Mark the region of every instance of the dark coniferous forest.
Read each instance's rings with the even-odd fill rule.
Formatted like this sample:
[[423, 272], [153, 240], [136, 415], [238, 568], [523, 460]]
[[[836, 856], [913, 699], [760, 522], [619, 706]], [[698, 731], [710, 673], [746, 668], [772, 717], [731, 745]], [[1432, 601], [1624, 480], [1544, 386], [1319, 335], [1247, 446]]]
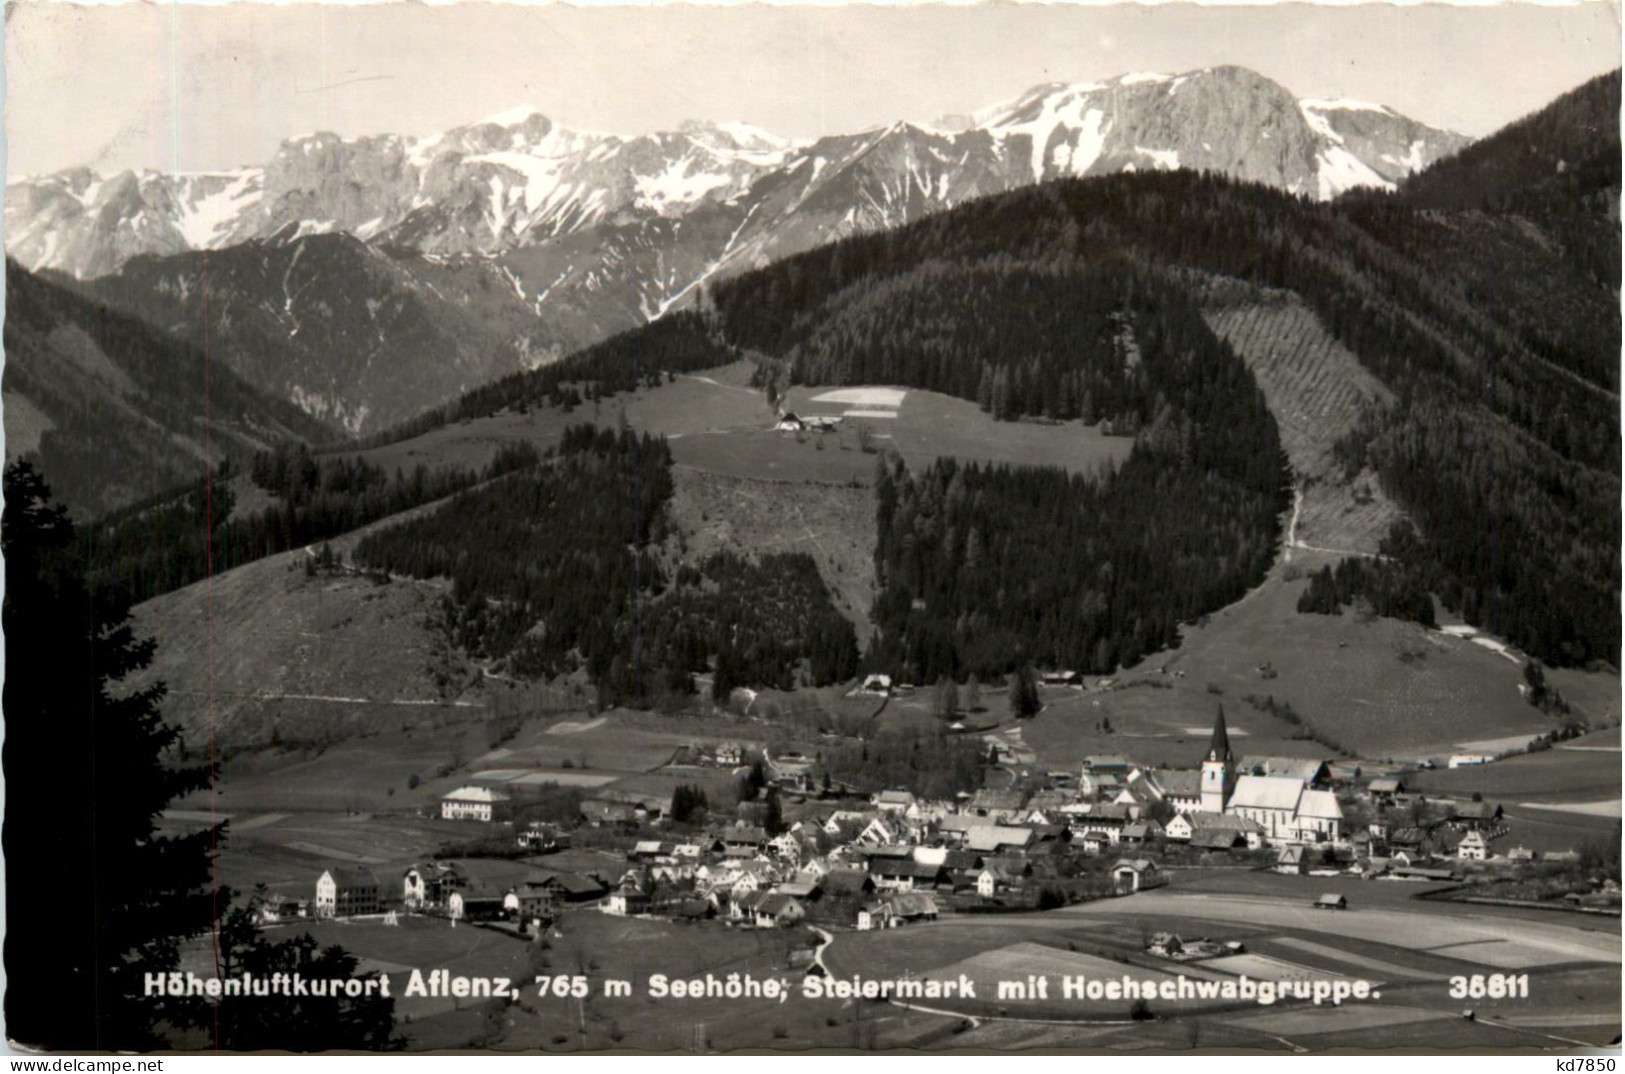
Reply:
[[[1071, 343], [1071, 360], [1031, 361], [1031, 380], [1102, 369], [1103, 397], [1118, 420], [1142, 429], [1129, 458], [1116, 472], [1098, 480], [1052, 468], [989, 467], [942, 460], [917, 475], [899, 465], [883, 477], [879, 490], [878, 597], [869, 663], [922, 683], [948, 676], [1001, 676], [1026, 663], [1103, 673], [1176, 643], [1178, 624], [1235, 600], [1262, 579], [1274, 557], [1288, 480], [1273, 418], [1249, 372], [1178, 294], [1130, 270], [1114, 274], [1070, 273], [1076, 288], [1094, 295], [1061, 338]], [[982, 318], [996, 339], [1005, 322], [972, 306], [965, 316]]]
[[677, 571], [672, 591], [646, 611], [643, 627], [653, 661], [680, 674], [705, 670], [714, 662], [713, 693], [724, 698], [737, 686], [766, 686], [788, 689], [798, 684], [794, 672], [805, 657], [808, 682], [820, 686], [849, 679], [858, 671], [859, 656], [853, 624], [836, 610], [813, 557], [805, 553], [769, 553], [754, 561], [725, 552], [711, 556], [697, 568], [686, 566]]
[[666, 537], [668, 521], [664, 508], [671, 494], [670, 452], [662, 439], [584, 425], [567, 431], [554, 458], [456, 497], [435, 512], [368, 535], [356, 546], [355, 561], [366, 566], [421, 578], [448, 577], [454, 584], [447, 606], [454, 640], [474, 656], [508, 661], [515, 673], [528, 677], [563, 674], [583, 662], [594, 682], [611, 681], [625, 668], [641, 666], [635, 615], [638, 604], [663, 590], [666, 583], [651, 547]]
[[504, 446], [481, 471], [460, 467], [419, 465], [410, 472], [385, 470], [354, 456], [315, 456], [301, 443], [256, 453], [250, 464], [249, 478], [276, 499], [259, 511], [237, 514], [231, 485], [234, 469], [228, 463], [181, 495], [168, 494], [126, 508], [83, 528], [80, 543], [96, 583], [117, 587], [135, 603], [204, 579], [209, 574], [325, 540], [536, 463], [540, 456], [529, 443]]
[[[1448, 608], [1554, 664], [1619, 661], [1619, 233], [1617, 212], [1619, 75], [1616, 71], [1568, 95], [1484, 150], [1442, 163], [1396, 195], [1322, 204], [1192, 171], [1065, 181], [988, 198], [893, 231], [848, 239], [718, 284], [712, 293], [724, 338], [738, 346], [789, 358], [797, 377], [846, 383], [880, 375], [977, 399], [997, 413], [1084, 414], [1077, 390], [1030, 336], [1007, 321], [994, 320], [1015, 342], [1011, 357], [993, 331], [976, 356], [973, 326], [946, 301], [932, 315], [919, 296], [930, 280], [944, 280], [943, 297], [985, 313], [970, 269], [941, 269], [942, 262], [1108, 265], [1124, 258], [1168, 271], [1172, 281], [1228, 276], [1300, 294], [1339, 340], [1398, 396], [1343, 447], [1351, 472], [1370, 462], [1387, 490], [1416, 520], [1422, 537], [1409, 552]], [[890, 290], [915, 312], [913, 327], [895, 324], [866, 295]], [[1494, 214], [1506, 205], [1549, 225], [1559, 242], [1531, 242], [1522, 221]], [[844, 323], [887, 326], [904, 337], [873, 344]], [[1472, 210], [1441, 210], [1441, 190], [1475, 191]], [[1004, 395], [985, 389], [983, 362], [1006, 370]], [[1031, 288], [1032, 274], [1018, 269], [1010, 279]], [[950, 352], [972, 368], [950, 367], [940, 357]], [[1097, 416], [1110, 418], [1109, 404], [1090, 398]]]
[[714, 683], [724, 698], [735, 685], [794, 687], [796, 668], [805, 666], [809, 681], [820, 685], [849, 678], [857, 671], [858, 655], [852, 624], [838, 613], [811, 557], [804, 554], [770, 554], [753, 561], [722, 553], [668, 576], [659, 549], [670, 533], [671, 459], [665, 440], [582, 425], [566, 430], [556, 456], [456, 497], [438, 511], [365, 537], [354, 556], [364, 566], [422, 578], [447, 577], [455, 584], [445, 608], [454, 641], [479, 658], [503, 662], [510, 673], [527, 679], [584, 670], [607, 702], [651, 703], [695, 694], [694, 673], [716, 668]]

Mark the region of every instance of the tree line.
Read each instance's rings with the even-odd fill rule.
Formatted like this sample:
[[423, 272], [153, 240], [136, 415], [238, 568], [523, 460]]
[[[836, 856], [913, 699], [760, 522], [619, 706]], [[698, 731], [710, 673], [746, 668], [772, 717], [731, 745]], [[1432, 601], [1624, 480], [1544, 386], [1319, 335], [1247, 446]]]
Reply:
[[483, 469], [419, 464], [408, 473], [398, 468], [392, 473], [357, 456], [321, 456], [302, 443], [257, 452], [248, 466], [251, 481], [276, 497], [260, 510], [238, 514], [233, 483], [239, 471], [227, 461], [182, 492], [118, 511], [82, 527], [80, 543], [96, 584], [116, 587], [134, 604], [193, 583], [224, 570], [329, 539], [534, 464], [542, 457], [530, 443], [505, 445]]

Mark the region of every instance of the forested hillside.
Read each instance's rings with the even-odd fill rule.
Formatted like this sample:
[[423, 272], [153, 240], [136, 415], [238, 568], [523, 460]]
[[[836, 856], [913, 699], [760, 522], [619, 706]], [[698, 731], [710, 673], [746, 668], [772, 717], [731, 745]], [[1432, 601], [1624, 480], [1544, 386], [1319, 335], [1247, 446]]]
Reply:
[[203, 349], [174, 337], [130, 315], [41, 279], [7, 260], [4, 387], [8, 457], [32, 456], [59, 498], [77, 515], [96, 515], [196, 479], [224, 460], [240, 461], [279, 440], [296, 439], [319, 445], [334, 439], [333, 431], [290, 404], [255, 390], [220, 361], [208, 361]]
[[[989, 468], [943, 460], [919, 475], [898, 466], [880, 486], [878, 569], [881, 585], [871, 663], [926, 683], [945, 675], [1000, 676], [1024, 662], [1103, 673], [1176, 643], [1178, 624], [1237, 599], [1263, 576], [1274, 557], [1287, 480], [1274, 420], [1247, 369], [1179, 293], [1136, 271], [1056, 271], [1055, 283], [1090, 297], [1074, 308], [1072, 330], [1059, 333], [1047, 345], [1072, 357], [1022, 363], [1023, 348], [982, 346], [983, 355], [1007, 357], [1036, 385], [1052, 370], [1063, 377], [1105, 369], [1100, 395], [1114, 420], [1140, 429], [1133, 453], [1116, 471], [1097, 481], [1049, 468]], [[973, 307], [961, 307], [999, 341], [1006, 321]]]
[[[1054, 368], [1032, 350], [1015, 317], [988, 319], [989, 304], [974, 297], [965, 270], [926, 269], [937, 262], [1111, 263], [1121, 259], [1230, 277], [1295, 294], [1399, 401], [1370, 418], [1340, 446], [1351, 475], [1370, 462], [1390, 495], [1420, 524], [1419, 564], [1451, 609], [1555, 664], [1619, 659], [1618, 284], [1567, 258], [1556, 234], [1531, 217], [1412, 208], [1403, 196], [1324, 206], [1208, 176], [1176, 172], [1058, 183], [981, 201], [898, 230], [834, 244], [718, 285], [714, 297], [723, 337], [736, 345], [790, 358], [794, 376], [843, 382], [886, 372], [899, 381], [979, 397], [981, 375], [930, 357], [966, 353], [964, 308], [976, 309], [988, 353], [1004, 352], [1002, 332], [1016, 341], [1004, 363], [1015, 370]], [[1615, 166], [1563, 170], [1563, 193], [1551, 200], [1618, 206], [1618, 132], [1610, 134]], [[916, 312], [912, 325], [891, 321], [883, 344], [867, 345], [843, 324], [877, 324], [866, 296], [895, 289]], [[1587, 86], [1552, 107], [1618, 116], [1618, 76]], [[1618, 210], [1591, 220], [1591, 241], [1618, 246]], [[936, 315], [928, 317], [917, 291], [927, 277], [942, 283]], [[1051, 376], [1045, 408], [1075, 406], [1065, 381]], [[1510, 181], [1500, 188], [1508, 204], [1538, 204], [1543, 181], [1519, 195]], [[1610, 126], [1599, 123], [1598, 158], [1609, 153]], [[1087, 352], [1088, 332], [1065, 346]], [[861, 358], [830, 360], [848, 347]]]
[[665, 504], [671, 493], [669, 450], [661, 440], [585, 426], [570, 430], [553, 459], [457, 497], [436, 512], [366, 536], [356, 548], [355, 558], [362, 565], [421, 578], [448, 577], [454, 583], [447, 609], [452, 639], [473, 656], [510, 662], [515, 673], [528, 677], [563, 674], [583, 662], [594, 682], [610, 679], [615, 664], [637, 666], [641, 654], [630, 612], [640, 602], [662, 591], [666, 583], [648, 546], [666, 537]]
[[410, 472], [389, 472], [351, 456], [316, 457], [303, 445], [283, 445], [255, 454], [248, 471], [254, 484], [274, 496], [273, 501], [257, 511], [237, 513], [230, 479], [234, 472], [229, 463], [198, 479], [182, 492], [166, 494], [112, 513], [84, 526], [79, 536], [82, 553], [97, 584], [118, 588], [131, 602], [144, 601], [201, 580], [214, 573], [337, 536], [535, 463], [539, 456], [528, 443], [505, 447], [483, 469], [419, 464]]
[[[715, 284], [695, 312], [669, 317], [541, 371], [511, 377], [467, 396], [397, 434], [549, 400], [566, 403], [749, 355], [803, 383], [891, 383], [938, 390], [976, 401], [999, 417], [1083, 418], [1109, 422], [1113, 431], [1177, 441], [1179, 461], [1235, 421], [1237, 412], [1185, 414], [1166, 379], [1184, 348], [1224, 355], [1182, 312], [1222, 278], [1293, 297], [1370, 376], [1372, 404], [1334, 446], [1349, 480], [1369, 474], [1418, 527], [1407, 567], [1457, 613], [1555, 665], [1617, 662], [1619, 653], [1618, 76], [1589, 82], [1539, 115], [1437, 166], [1396, 195], [1357, 195], [1326, 205], [1206, 174], [1175, 172], [1061, 181], [990, 197], [891, 231], [847, 239]], [[1260, 473], [1279, 464], [1273, 431], [1249, 462], [1247, 488], [1263, 488]]]
[[672, 493], [670, 450], [663, 439], [583, 425], [568, 430], [556, 455], [457, 497], [439, 511], [366, 536], [356, 548], [356, 560], [365, 566], [420, 578], [447, 577], [454, 583], [444, 609], [452, 640], [476, 658], [500, 663], [507, 673], [523, 678], [554, 677], [583, 670], [605, 703], [628, 702], [655, 708], [668, 696], [687, 701], [696, 691], [693, 674], [715, 668], [715, 686], [724, 697], [736, 686], [793, 687], [801, 666], [817, 685], [847, 679], [857, 671], [858, 655], [852, 625], [838, 613], [811, 557], [801, 553], [769, 555], [755, 561], [732, 555], [713, 555], [697, 566], [684, 564], [668, 579], [654, 551], [672, 532], [667, 506]]

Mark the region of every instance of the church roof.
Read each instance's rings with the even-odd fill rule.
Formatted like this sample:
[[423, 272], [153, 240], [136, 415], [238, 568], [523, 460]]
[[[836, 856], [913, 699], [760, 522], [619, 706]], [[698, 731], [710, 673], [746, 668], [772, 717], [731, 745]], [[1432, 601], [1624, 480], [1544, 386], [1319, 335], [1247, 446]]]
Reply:
[[1218, 711], [1207, 757], [1208, 759], [1228, 762], [1234, 760], [1229, 741], [1223, 709], [1221, 705]]
[[1309, 784], [1319, 782], [1325, 775], [1328, 763], [1323, 759], [1274, 756], [1248, 756], [1241, 758], [1240, 769], [1242, 773], [1278, 778], [1296, 779]]
[[1249, 775], [1240, 777], [1230, 803], [1230, 808], [1244, 807], [1272, 809], [1295, 812], [1304, 789], [1302, 781], [1295, 779]]
[[1297, 808], [1299, 816], [1307, 818], [1341, 820], [1343, 815], [1334, 793], [1330, 791], [1304, 789]]

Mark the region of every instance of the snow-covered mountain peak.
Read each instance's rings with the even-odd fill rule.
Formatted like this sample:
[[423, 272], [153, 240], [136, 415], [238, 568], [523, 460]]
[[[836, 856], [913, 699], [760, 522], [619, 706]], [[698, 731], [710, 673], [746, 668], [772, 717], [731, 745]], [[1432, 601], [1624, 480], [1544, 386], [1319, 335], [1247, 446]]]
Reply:
[[[348, 138], [326, 130], [285, 140], [263, 167], [184, 175], [149, 173], [99, 177], [83, 167], [7, 184], [7, 250], [29, 268], [56, 268], [84, 277], [112, 272], [133, 254], [219, 248], [293, 227], [298, 234], [338, 231], [436, 256], [498, 255], [613, 222], [681, 220], [706, 207], [756, 213], [740, 228], [729, 256], [757, 258], [865, 229], [903, 222], [976, 196], [1031, 182], [1156, 168], [1202, 168], [1326, 199], [1354, 186], [1388, 186], [1466, 143], [1464, 137], [1418, 124], [1381, 105], [1338, 99], [1298, 99], [1286, 88], [1245, 67], [1218, 66], [1176, 74], [1136, 72], [1101, 81], [1047, 82], [971, 115], [928, 124], [904, 122], [797, 143], [744, 121], [687, 121], [673, 130], [634, 137], [567, 127], [528, 104], [423, 138], [390, 134]], [[821, 224], [792, 227], [796, 241], [751, 240], [753, 233], [815, 215]]]

